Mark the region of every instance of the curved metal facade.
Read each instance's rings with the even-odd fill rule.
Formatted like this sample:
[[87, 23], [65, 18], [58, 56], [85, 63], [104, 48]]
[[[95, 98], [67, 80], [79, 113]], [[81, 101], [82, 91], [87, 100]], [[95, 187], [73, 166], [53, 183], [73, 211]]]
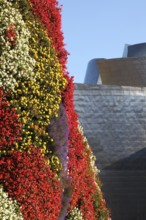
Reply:
[[123, 58], [106, 59], [102, 58], [96, 58], [89, 61], [86, 72], [85, 77], [84, 83], [87, 84], [96, 84], [111, 85], [115, 85], [136, 86], [145, 86], [146, 84], [146, 73], [145, 75], [146, 69], [146, 43], [141, 43], [139, 44], [129, 45], [125, 45], [123, 56]]
[[86, 72], [84, 83], [87, 84], [101, 84], [100, 77], [99, 68], [98, 70], [97, 60], [105, 60], [101, 58], [102, 59], [96, 59], [98, 58], [94, 59], [93, 59], [89, 61]]
[[[88, 65], [85, 81], [86, 84], [96, 84], [109, 85], [130, 86], [139, 86], [141, 87], [146, 86], [146, 57], [131, 57], [129, 58], [124, 58], [104, 59], [95, 59], [90, 61]], [[100, 79], [100, 84], [99, 82]]]

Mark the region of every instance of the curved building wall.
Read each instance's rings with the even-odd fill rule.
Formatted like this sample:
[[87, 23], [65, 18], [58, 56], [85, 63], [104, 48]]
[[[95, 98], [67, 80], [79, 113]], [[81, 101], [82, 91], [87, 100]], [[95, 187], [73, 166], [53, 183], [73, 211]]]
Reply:
[[[85, 83], [88, 84], [97, 84], [108, 85], [129, 86], [139, 86], [141, 87], [146, 86], [146, 57], [130, 57], [128, 58], [124, 58], [104, 59], [95, 59], [90, 61], [87, 68], [87, 74], [86, 72]], [[100, 82], [99, 84], [99, 80], [100, 78]]]
[[84, 85], [86, 84], [75, 84], [75, 89], [74, 96], [76, 113], [78, 113], [80, 122], [84, 129], [84, 133], [88, 140], [95, 154], [97, 159], [96, 163], [97, 167], [101, 169], [101, 178], [104, 183], [103, 189], [108, 205], [112, 210], [112, 220], [142, 220], [146, 219], [145, 203], [146, 199], [146, 155], [146, 88], [141, 88], [114, 86]]
[[105, 60], [101, 58], [102, 59], [94, 59], [90, 60], [87, 66], [87, 67], [84, 83], [87, 84], [101, 84], [99, 71], [97, 63], [97, 60]]

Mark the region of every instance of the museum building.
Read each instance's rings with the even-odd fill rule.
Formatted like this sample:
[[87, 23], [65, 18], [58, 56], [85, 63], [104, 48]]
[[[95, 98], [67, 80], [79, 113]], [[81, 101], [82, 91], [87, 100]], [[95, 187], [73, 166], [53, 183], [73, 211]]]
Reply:
[[123, 57], [111, 59], [96, 58], [89, 61], [86, 72], [84, 84], [75, 83], [75, 90], [74, 94], [75, 108], [84, 131], [85, 136], [86, 136], [93, 151], [96, 156], [96, 164], [100, 171], [100, 176], [103, 183], [102, 189], [108, 206], [111, 210], [112, 220], [142, 220], [146, 219], [146, 135], [146, 43], [140, 43], [142, 44], [129, 45], [125, 45]]

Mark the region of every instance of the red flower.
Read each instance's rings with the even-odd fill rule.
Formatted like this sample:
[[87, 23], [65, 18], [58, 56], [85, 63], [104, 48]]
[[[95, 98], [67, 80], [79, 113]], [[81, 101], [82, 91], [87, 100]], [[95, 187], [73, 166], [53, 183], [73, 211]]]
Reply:
[[11, 107], [9, 102], [6, 100], [6, 96], [3, 91], [1, 87], [0, 90], [0, 151], [7, 151], [11, 150], [11, 149], [16, 142], [17, 141], [19, 140], [21, 136], [20, 135], [21, 127], [22, 127], [15, 109]]
[[4, 189], [8, 192], [9, 196], [10, 197], [17, 200], [19, 205], [21, 206], [21, 210], [24, 219], [28, 220], [32, 220], [36, 219], [41, 220], [57, 220], [60, 212], [61, 206], [61, 202], [62, 190], [60, 182], [54, 177], [54, 173], [50, 169], [45, 160], [41, 155], [40, 150], [34, 147], [30, 147], [31, 151], [30, 153], [13, 151], [11, 155], [3, 156], [0, 161], [0, 167], [1, 172], [0, 177], [0, 182], [4, 185]]
[[[83, 142], [83, 138], [78, 129], [78, 117], [74, 109], [73, 95], [74, 89], [73, 79], [69, 77], [66, 71], [67, 52], [64, 47], [63, 36], [61, 29], [61, 17], [60, 12], [61, 10], [58, 6], [57, 0], [29, 0], [32, 7], [32, 11], [41, 22], [51, 40], [54, 47], [60, 63], [63, 67], [64, 75], [68, 82], [66, 89], [62, 94], [63, 103], [67, 112], [69, 132], [68, 166], [72, 189], [72, 193], [69, 211], [73, 209], [77, 205], [82, 212], [85, 220], [94, 220], [103, 216], [105, 220], [108, 219], [108, 213], [101, 193], [96, 186], [93, 170], [91, 168], [89, 159], [90, 151], [86, 149], [86, 146]], [[10, 196], [16, 199], [21, 206], [24, 219], [28, 219], [32, 220], [36, 218], [40, 220], [56, 220], [59, 215], [59, 211], [61, 207], [61, 187], [59, 182], [54, 177], [54, 175], [46, 164], [39, 151], [33, 147], [30, 154], [25, 152], [22, 153], [18, 152], [13, 152], [11, 156], [2, 157], [0, 163], [2, 167], [2, 172], [0, 176], [0, 182], [1, 180]], [[8, 39], [12, 38], [15, 41], [13, 37], [15, 34], [13, 30], [14, 28], [10, 28], [12, 30], [8, 30], [6, 34]], [[5, 121], [5, 125], [9, 126], [9, 117]], [[97, 200], [98, 206], [94, 204]]]
[[15, 46], [17, 38], [17, 34], [15, 29], [14, 24], [10, 24], [10, 25], [9, 29], [6, 29], [5, 32], [5, 38], [9, 43], [10, 46]]
[[64, 39], [63, 34], [61, 30], [61, 12], [60, 14], [61, 8], [59, 8], [58, 3], [56, 0], [30, 0], [32, 7], [33, 12], [40, 20], [47, 31], [48, 35], [51, 39], [54, 47], [55, 47], [57, 55], [62, 66], [65, 71], [66, 67], [67, 57], [68, 54], [64, 47], [64, 43], [63, 41]]

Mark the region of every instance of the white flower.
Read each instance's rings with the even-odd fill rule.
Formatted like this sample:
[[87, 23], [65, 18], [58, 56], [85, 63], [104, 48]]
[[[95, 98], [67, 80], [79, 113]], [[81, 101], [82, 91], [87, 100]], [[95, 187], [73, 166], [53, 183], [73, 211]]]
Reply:
[[74, 208], [68, 215], [66, 219], [69, 220], [84, 220], [83, 217], [83, 216], [80, 210], [76, 207], [74, 207]]
[[4, 192], [3, 188], [1, 186], [0, 188], [0, 219], [5, 220], [3, 219], [10, 220], [23, 220], [22, 213], [21, 215], [20, 209], [16, 201], [9, 198], [8, 199], [8, 194]]
[[[96, 158], [93, 154], [92, 150], [89, 156], [90, 161], [90, 165], [95, 174], [95, 176], [100, 173], [100, 172], [99, 168], [98, 170], [95, 164]], [[83, 128], [80, 124], [80, 122], [78, 128], [79, 131], [82, 135], [83, 139], [83, 143], [85, 144], [87, 149], [91, 148], [90, 147], [88, 143], [87, 139], [84, 135], [83, 130]]]
[[[16, 82], [21, 78], [32, 79], [34, 79], [34, 73], [35, 61], [29, 54], [29, 39], [31, 35], [24, 22], [22, 16], [19, 11], [18, 9], [14, 8], [13, 7], [12, 3], [7, 1], [8, 0], [1, 0], [0, 3], [0, 57], [0, 85], [2, 84], [4, 90], [5, 90], [9, 89], [14, 90]], [[10, 29], [11, 25], [14, 25], [14, 30], [16, 33], [16, 42], [14, 46], [13, 47], [11, 46], [9, 41], [6, 39], [5, 34], [6, 30]], [[8, 39], [12, 39], [14, 37], [12, 37]], [[13, 41], [10, 42], [14, 42], [14, 39]]]

